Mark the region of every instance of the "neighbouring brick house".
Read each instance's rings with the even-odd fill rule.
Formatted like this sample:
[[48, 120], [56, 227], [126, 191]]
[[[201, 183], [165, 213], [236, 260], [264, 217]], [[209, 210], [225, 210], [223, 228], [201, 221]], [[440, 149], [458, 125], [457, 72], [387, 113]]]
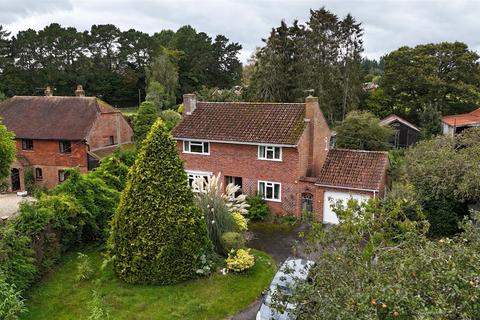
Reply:
[[100, 99], [93, 97], [85, 97], [82, 87], [78, 86], [75, 92], [76, 96], [53, 96], [52, 91], [48, 86], [45, 92], [45, 96], [15, 96], [0, 104], [0, 117], [8, 130], [14, 132], [16, 137], [17, 157], [12, 165], [11, 174], [9, 181], [10, 191], [25, 191], [25, 170], [32, 169], [35, 179], [35, 184], [48, 188], [53, 187], [65, 179], [65, 169], [76, 167], [82, 172], [86, 172], [96, 166], [100, 158], [120, 147], [132, 143], [133, 131], [122, 115], [120, 111]]
[[335, 200], [353, 198], [363, 200], [372, 197], [383, 196], [387, 182], [388, 155], [384, 152], [376, 152], [334, 149], [330, 150], [330, 131], [315, 97], [307, 97], [304, 103], [197, 102], [194, 94], [184, 95], [185, 117], [171, 132], [177, 143], [177, 150], [184, 161], [190, 184], [197, 177], [221, 174], [225, 184], [232, 182], [240, 186], [242, 191], [247, 194], [261, 194], [276, 214], [291, 214], [299, 217], [303, 210], [314, 212], [317, 218], [326, 222], [334, 223], [338, 221], [331, 209], [331, 199]]

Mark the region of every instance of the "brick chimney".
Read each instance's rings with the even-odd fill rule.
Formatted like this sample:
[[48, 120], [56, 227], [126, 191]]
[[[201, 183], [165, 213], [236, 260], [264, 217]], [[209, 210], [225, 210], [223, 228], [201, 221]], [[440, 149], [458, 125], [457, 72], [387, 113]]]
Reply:
[[48, 97], [49, 97], [53, 96], [53, 92], [50, 86], [47, 86], [44, 91], [44, 95]]
[[195, 94], [184, 94], [183, 97], [183, 102], [185, 115], [191, 115], [196, 108], [196, 105], [197, 99]]
[[77, 87], [75, 91], [75, 95], [78, 97], [84, 97], [85, 95], [85, 91], [83, 89], [82, 85], [77, 85]]
[[309, 158], [309, 165], [308, 176], [318, 176], [320, 170], [324, 163], [329, 149], [330, 137], [330, 130], [321, 110], [319, 105], [318, 98], [310, 95], [305, 100], [305, 120], [308, 124], [308, 128], [310, 137]]

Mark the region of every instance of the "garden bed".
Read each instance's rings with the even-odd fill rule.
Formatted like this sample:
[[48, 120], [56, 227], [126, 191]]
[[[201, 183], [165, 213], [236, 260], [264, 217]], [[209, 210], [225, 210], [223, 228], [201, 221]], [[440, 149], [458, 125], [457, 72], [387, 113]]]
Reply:
[[[240, 311], [256, 300], [261, 293], [268, 285], [275, 273], [276, 268], [275, 263], [269, 255], [259, 251], [253, 251], [256, 258], [256, 265], [246, 274], [216, 274], [203, 278], [175, 285], [164, 286], [131, 285], [123, 282], [115, 276], [110, 266], [102, 270], [103, 257], [100, 249], [92, 248], [84, 251], [90, 258], [94, 272], [93, 278], [80, 282], [76, 282], [77, 266], [77, 253], [68, 254], [59, 267], [31, 290], [27, 299], [28, 312], [24, 314], [22, 319], [87, 319], [94, 311], [95, 307], [103, 309], [108, 312], [110, 319], [223, 319]], [[97, 292], [99, 297], [97, 305], [93, 305], [93, 291]]]

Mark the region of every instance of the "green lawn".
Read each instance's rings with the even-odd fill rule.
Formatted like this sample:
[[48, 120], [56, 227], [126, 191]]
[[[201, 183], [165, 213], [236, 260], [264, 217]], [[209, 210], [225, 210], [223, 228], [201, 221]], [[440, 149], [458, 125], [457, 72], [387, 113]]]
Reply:
[[77, 259], [75, 253], [68, 254], [56, 271], [51, 274], [31, 290], [27, 300], [28, 313], [24, 314], [23, 319], [87, 319], [91, 313], [92, 290], [96, 290], [100, 294], [102, 306], [108, 311], [111, 319], [223, 319], [240, 311], [253, 302], [269, 284], [276, 270], [275, 263], [271, 257], [262, 252], [255, 251], [256, 264], [248, 274], [229, 274], [225, 276], [218, 274], [176, 285], [162, 286], [129, 285], [116, 278], [110, 266], [101, 272], [101, 266], [103, 258], [99, 249], [89, 249], [83, 252], [90, 256], [95, 272], [93, 279], [79, 283], [75, 282]]

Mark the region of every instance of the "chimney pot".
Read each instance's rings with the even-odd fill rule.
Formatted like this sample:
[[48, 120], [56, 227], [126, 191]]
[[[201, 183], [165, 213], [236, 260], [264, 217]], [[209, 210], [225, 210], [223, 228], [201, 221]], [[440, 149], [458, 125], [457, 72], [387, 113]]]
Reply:
[[48, 97], [49, 97], [53, 96], [53, 92], [50, 86], [48, 86], [45, 88], [44, 95]]
[[77, 87], [75, 91], [75, 95], [78, 97], [84, 97], [85, 95], [85, 91], [83, 89], [82, 85], [77, 85]]
[[186, 115], [191, 115], [194, 111], [196, 109], [196, 105], [197, 99], [195, 94], [184, 94], [183, 96], [183, 100], [184, 110]]

